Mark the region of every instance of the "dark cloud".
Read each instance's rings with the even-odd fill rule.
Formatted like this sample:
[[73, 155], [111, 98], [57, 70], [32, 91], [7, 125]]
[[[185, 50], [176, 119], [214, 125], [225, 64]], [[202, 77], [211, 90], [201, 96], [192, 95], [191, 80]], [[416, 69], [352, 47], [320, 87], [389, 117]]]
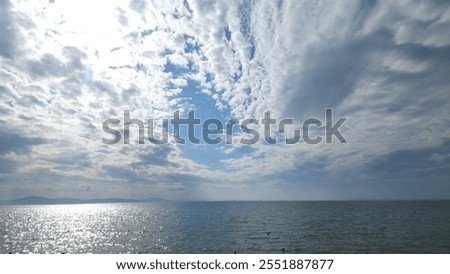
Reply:
[[378, 60], [373, 60], [373, 55], [378, 52], [392, 50], [399, 47], [394, 46], [392, 33], [386, 30], [383, 30], [367, 36], [347, 41], [340, 45], [332, 44], [333, 41], [324, 41], [323, 46], [311, 48], [307, 53], [304, 61], [305, 65], [301, 68], [292, 68], [290, 76], [285, 83], [283, 89], [288, 94], [289, 100], [287, 100], [286, 111], [289, 116], [306, 118], [308, 116], [321, 117], [325, 108], [334, 108], [338, 106], [353, 93], [356, 86], [368, 75], [372, 77], [381, 76], [389, 76], [388, 81], [396, 81], [399, 85], [408, 80], [399, 76], [395, 79], [395, 73], [384, 71], [373, 71], [373, 62]]
[[60, 155], [54, 159], [54, 165], [55, 163], [54, 169], [71, 172], [73, 171], [80, 170], [91, 167], [92, 166], [92, 162], [88, 153], [82, 151], [70, 149], [70, 145], [68, 145], [66, 151], [63, 155]]
[[87, 56], [86, 53], [75, 47], [74, 47], [67, 46], [63, 48], [63, 55], [69, 60], [66, 64], [67, 69], [75, 71], [80, 71], [85, 70], [85, 65], [81, 62], [88, 57]]
[[0, 86], [0, 92], [4, 94], [7, 93], [5, 94], [10, 94], [11, 92], [8, 88], [1, 85]]
[[58, 85], [53, 88], [68, 99], [73, 99], [82, 95], [82, 91], [81, 88], [86, 85], [91, 85], [91, 78], [89, 72], [83, 63], [83, 60], [88, 57], [84, 52], [74, 47], [64, 47], [62, 50], [63, 54], [67, 60], [61, 60], [55, 57], [54, 55], [47, 53], [43, 55], [38, 59], [32, 60], [28, 60], [25, 65], [30, 75], [32, 75], [38, 78], [52, 78], [50, 77], [62, 78]]
[[14, 173], [16, 168], [19, 166], [18, 162], [12, 160], [4, 159], [0, 158], [0, 174], [5, 174]]
[[21, 105], [28, 108], [42, 107], [40, 108], [48, 107], [48, 103], [39, 98], [35, 96], [30, 94], [31, 95], [25, 95], [21, 96], [17, 101], [16, 99], [16, 104]]
[[53, 55], [51, 54], [45, 54], [38, 60], [34, 60], [28, 61], [27, 67], [30, 74], [42, 77], [55, 76], [63, 76], [68, 75], [69, 71], [66, 65]]
[[129, 182], [139, 182], [143, 180], [145, 178], [141, 178], [136, 171], [135, 171], [130, 168], [117, 165], [104, 165], [101, 171], [99, 171], [101, 175], [105, 177], [105, 178], [110, 177], [116, 179], [121, 179], [125, 180]]
[[169, 145], [158, 145], [153, 148], [151, 152], [140, 153], [139, 157], [140, 161], [133, 164], [133, 165], [138, 166], [157, 166], [174, 167], [178, 166], [178, 164], [170, 161], [168, 158], [169, 154], [173, 151], [173, 147]]
[[0, 3], [0, 55], [10, 60], [14, 60], [17, 55], [21, 52], [23, 43], [23, 37], [19, 35], [21, 29], [29, 30], [36, 26], [32, 21], [26, 14], [19, 12], [13, 12], [11, 4], [9, 0], [1, 0]]
[[128, 89], [124, 90], [121, 95], [124, 102], [129, 102], [136, 99], [140, 98], [140, 95], [141, 93], [139, 89], [136, 85], [131, 85]]
[[[298, 166], [292, 170], [279, 172], [266, 177], [268, 182], [282, 180], [284, 189], [288, 191], [286, 195], [292, 199], [314, 200], [319, 199], [332, 200], [385, 199], [450, 199], [450, 185], [448, 181], [450, 174], [450, 143], [445, 143], [442, 148], [438, 147], [425, 149], [397, 151], [380, 157], [369, 164], [362, 166], [349, 166], [345, 168], [335, 169], [329, 168], [327, 161], [311, 161]], [[435, 154], [438, 152], [443, 154]]]
[[[428, 27], [430, 36], [435, 33], [442, 35], [438, 28], [430, 27], [431, 23], [393, 15], [373, 32], [361, 35], [367, 19], [375, 12], [374, 3], [369, 5], [363, 4], [355, 15], [351, 27], [346, 35], [351, 39], [337, 39], [333, 36], [320, 38], [321, 42], [307, 48], [303, 56], [292, 55], [286, 65], [288, 75], [281, 89], [286, 102], [284, 109], [287, 116], [305, 118], [313, 116], [321, 118], [324, 108], [335, 108], [352, 95], [356, 88], [363, 88], [372, 81], [381, 79], [383, 84], [380, 88], [379, 98], [388, 93], [390, 89], [397, 89], [392, 91], [393, 100], [381, 108], [377, 107], [377, 111], [394, 112], [402, 111], [406, 107], [415, 106], [416, 114], [421, 114], [449, 102], [442, 99], [443, 92], [448, 92], [449, 79], [447, 73], [450, 69], [450, 47], [419, 44], [420, 43], [398, 43], [397, 38], [399, 30], [391, 27], [395, 24], [399, 24], [405, 20], [415, 23], [417, 28]], [[393, 62], [399, 62], [408, 61], [404, 71], [383, 63], [383, 58], [390, 55]], [[370, 100], [375, 99], [367, 96], [367, 105], [354, 106], [354, 110], [370, 107]], [[426, 67], [422, 69], [415, 69], [414, 65]]]
[[44, 144], [46, 143], [45, 139], [41, 138], [31, 138], [19, 135], [19, 134], [12, 133], [0, 132], [0, 155], [5, 154], [9, 152], [14, 152], [20, 154], [25, 154], [29, 153], [31, 148], [36, 145]]
[[380, 157], [372, 162], [366, 167], [368, 173], [379, 178], [388, 177], [395, 177], [402, 180], [411, 180], [418, 176], [422, 179], [439, 176], [446, 182], [450, 175], [450, 164], [445, 156], [450, 157], [450, 141], [447, 142], [437, 147], [406, 150], [399, 150]]
[[14, 111], [8, 108], [1, 108], [0, 106], [0, 115], [5, 116], [5, 117], [13, 113]]
[[12, 59], [16, 50], [16, 43], [17, 39], [15, 30], [16, 28], [12, 20], [11, 11], [11, 6], [9, 0], [2, 0], [0, 3], [0, 38], [1, 36], [0, 43], [0, 55], [7, 58]]

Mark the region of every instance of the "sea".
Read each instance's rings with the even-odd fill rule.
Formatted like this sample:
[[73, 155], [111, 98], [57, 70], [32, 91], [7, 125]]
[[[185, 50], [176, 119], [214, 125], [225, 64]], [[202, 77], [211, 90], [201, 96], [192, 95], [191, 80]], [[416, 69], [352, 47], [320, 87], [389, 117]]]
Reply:
[[88, 253], [101, 254], [138, 253], [151, 254], [174, 253], [181, 254], [226, 253], [265, 254], [292, 253], [299, 254], [322, 253], [332, 254], [343, 253], [357, 254], [364, 253], [378, 254], [405, 253], [450, 253], [450, 201], [269, 201], [232, 201], [228, 202], [177, 202], [100, 204], [0, 206], [0, 253]]

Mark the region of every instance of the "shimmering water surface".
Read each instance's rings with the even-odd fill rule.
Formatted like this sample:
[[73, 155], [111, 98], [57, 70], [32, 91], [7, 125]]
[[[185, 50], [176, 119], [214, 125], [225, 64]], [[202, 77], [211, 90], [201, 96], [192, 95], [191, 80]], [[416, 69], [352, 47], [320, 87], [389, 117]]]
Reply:
[[0, 253], [232, 253], [236, 251], [240, 253], [440, 253], [450, 253], [450, 201], [421, 201], [419, 202], [196, 202], [174, 203], [110, 204], [21, 206], [0, 206]]

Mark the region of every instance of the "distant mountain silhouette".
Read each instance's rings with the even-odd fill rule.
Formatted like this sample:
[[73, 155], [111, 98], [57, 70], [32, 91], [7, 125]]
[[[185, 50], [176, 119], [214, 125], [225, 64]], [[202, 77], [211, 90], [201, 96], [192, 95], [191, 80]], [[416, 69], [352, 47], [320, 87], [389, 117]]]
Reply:
[[0, 205], [44, 205], [67, 204], [87, 204], [110, 203], [133, 203], [156, 202], [166, 202], [168, 201], [163, 199], [157, 198], [135, 199], [106, 198], [104, 199], [93, 199], [85, 200], [81, 199], [61, 198], [48, 198], [36, 196], [30, 196], [22, 198], [11, 200], [0, 201]]

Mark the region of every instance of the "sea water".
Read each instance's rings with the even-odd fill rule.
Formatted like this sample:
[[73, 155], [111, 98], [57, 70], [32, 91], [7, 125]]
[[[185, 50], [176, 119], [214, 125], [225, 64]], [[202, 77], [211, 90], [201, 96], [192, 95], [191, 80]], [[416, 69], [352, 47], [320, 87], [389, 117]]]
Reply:
[[436, 253], [450, 253], [450, 201], [364, 201], [264, 202], [237, 202], [177, 202], [122, 204], [44, 205], [24, 206], [0, 206], [0, 253]]

